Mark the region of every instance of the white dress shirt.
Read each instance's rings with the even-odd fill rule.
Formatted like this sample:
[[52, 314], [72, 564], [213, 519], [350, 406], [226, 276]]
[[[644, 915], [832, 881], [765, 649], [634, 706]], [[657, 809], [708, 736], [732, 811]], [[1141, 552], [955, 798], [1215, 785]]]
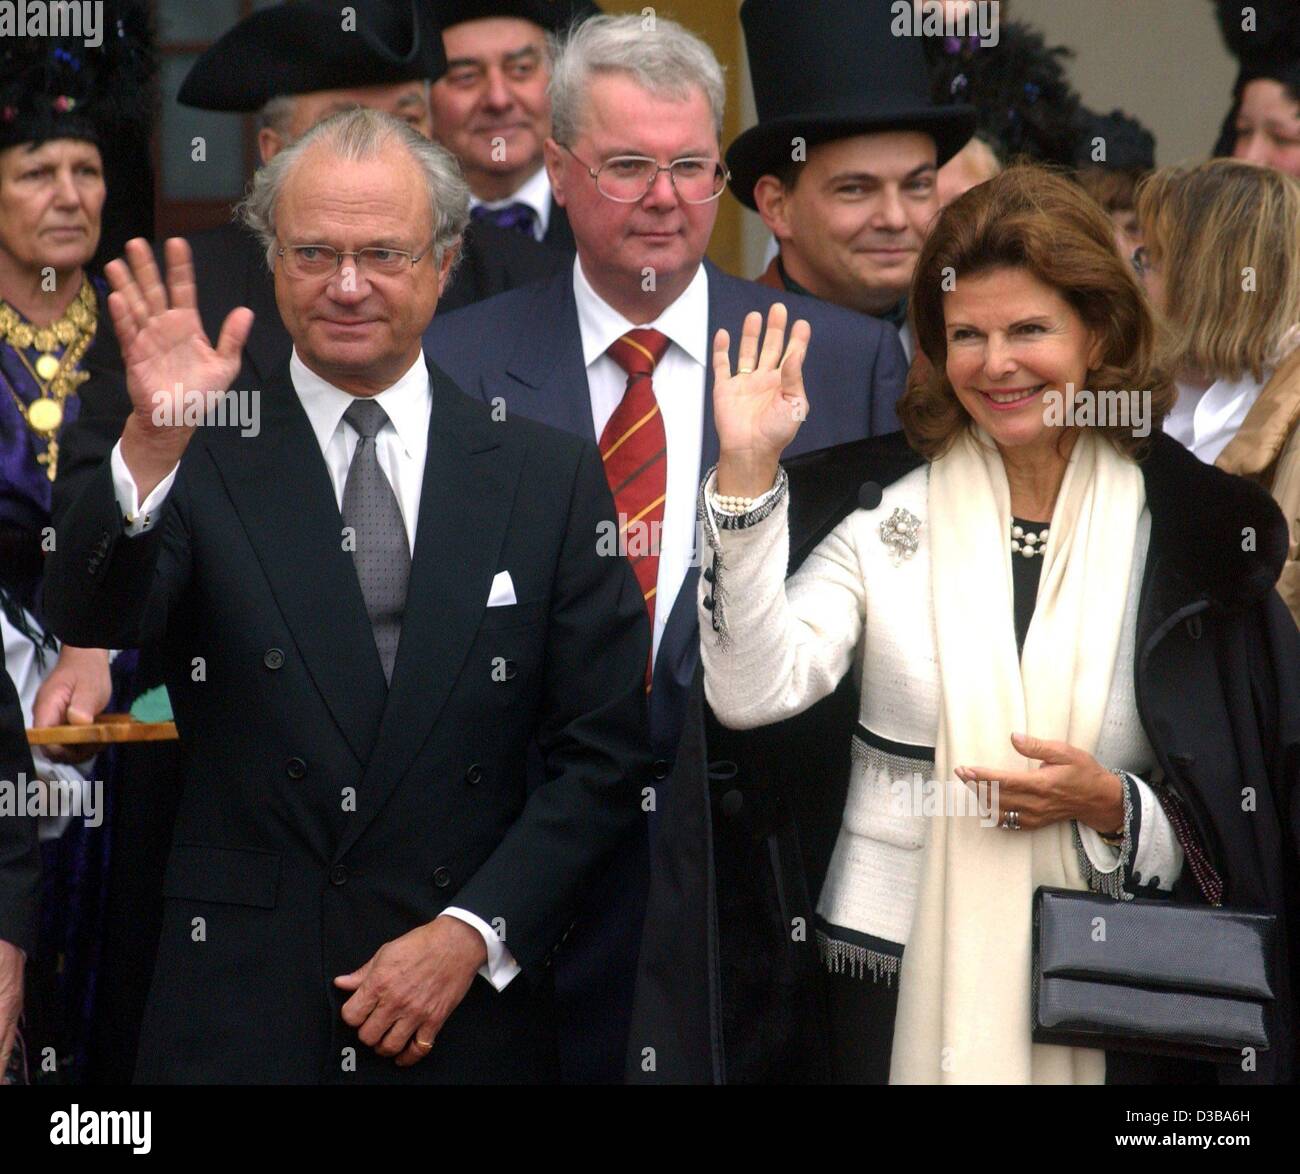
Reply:
[[1177, 381], [1178, 400], [1164, 422], [1164, 431], [1180, 442], [1203, 462], [1213, 464], [1241, 426], [1264, 386], [1249, 374], [1237, 381], [1221, 379], [1204, 389]]
[[549, 226], [553, 198], [546, 166], [542, 166], [511, 195], [501, 200], [483, 201], [471, 195], [471, 208], [481, 206], [496, 210], [519, 201], [527, 205], [536, 213], [532, 230], [534, 238], [539, 242], [543, 240]]
[[667, 445], [666, 493], [656, 586], [652, 655], [657, 657], [661, 636], [688, 570], [695, 560], [696, 536], [696, 497], [699, 485], [707, 365], [710, 359], [708, 278], [702, 264], [686, 289], [654, 322], [634, 325], [596, 294], [575, 257], [574, 288], [595, 434], [598, 439], [626, 392], [627, 374], [606, 352], [609, 346], [631, 328], [656, 328], [671, 340], [653, 375], [654, 392], [663, 421]]
[[[412, 552], [414, 552], [432, 406], [427, 365], [422, 352], [410, 368], [396, 383], [374, 397], [390, 418], [376, 436], [376, 457], [397, 498]], [[325, 459], [340, 513], [348, 470], [359, 439], [357, 434], [342, 418], [356, 397], [326, 382], [306, 367], [294, 349], [290, 364], [291, 380]], [[175, 467], [141, 504], [134, 481], [121, 455], [120, 440], [110, 454], [117, 502], [128, 520], [126, 533], [132, 537], [151, 528], [177, 474]], [[500, 991], [519, 973], [520, 968], [492, 926], [467, 910], [450, 906], [442, 912], [472, 926], [483, 936], [489, 959], [478, 972]]]

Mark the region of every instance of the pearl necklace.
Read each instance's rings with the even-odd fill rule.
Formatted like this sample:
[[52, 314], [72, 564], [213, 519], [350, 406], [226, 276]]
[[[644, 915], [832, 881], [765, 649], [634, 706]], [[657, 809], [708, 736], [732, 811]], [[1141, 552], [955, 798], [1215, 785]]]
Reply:
[[1049, 527], [1045, 527], [1037, 534], [1025, 531], [1019, 524], [1013, 524], [1011, 528], [1011, 549], [1013, 554], [1018, 553], [1027, 559], [1043, 555], [1049, 534]]

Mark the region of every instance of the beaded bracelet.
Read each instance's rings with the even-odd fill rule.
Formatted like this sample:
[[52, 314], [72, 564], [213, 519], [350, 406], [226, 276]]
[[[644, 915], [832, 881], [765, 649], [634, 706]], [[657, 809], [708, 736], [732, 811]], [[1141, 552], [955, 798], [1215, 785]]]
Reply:
[[715, 492], [711, 495], [714, 508], [726, 513], [737, 514], [747, 513], [752, 509], [756, 498], [731, 495], [722, 495]]

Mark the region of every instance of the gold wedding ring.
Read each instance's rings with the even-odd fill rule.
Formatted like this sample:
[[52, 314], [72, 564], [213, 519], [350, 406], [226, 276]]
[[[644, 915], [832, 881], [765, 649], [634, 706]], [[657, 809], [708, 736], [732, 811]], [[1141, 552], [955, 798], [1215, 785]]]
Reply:
[[416, 1046], [426, 1051], [431, 1049], [433, 1045], [432, 1041], [427, 1042], [420, 1040], [418, 1037], [413, 1041]]
[[750, 374], [754, 372], [754, 368], [750, 367], [741, 367], [737, 369], [737, 374], [745, 375]]

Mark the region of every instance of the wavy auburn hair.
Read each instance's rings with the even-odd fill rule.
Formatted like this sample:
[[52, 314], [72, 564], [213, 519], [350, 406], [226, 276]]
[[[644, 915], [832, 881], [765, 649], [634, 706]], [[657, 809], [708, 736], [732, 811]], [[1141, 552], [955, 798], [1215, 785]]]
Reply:
[[[968, 191], [939, 214], [920, 254], [912, 284], [909, 312], [914, 337], [929, 363], [916, 362], [897, 410], [911, 446], [930, 461], [944, 454], [970, 420], [946, 375], [945, 291], [961, 279], [1000, 269], [1021, 269], [1060, 294], [1102, 342], [1100, 365], [1088, 371], [1086, 387], [1094, 392], [1121, 390], [1149, 393], [1153, 435], [1176, 400], [1176, 391], [1155, 361], [1154, 326], [1145, 296], [1128, 261], [1116, 251], [1111, 221], [1094, 200], [1065, 175], [1038, 165], [1016, 164], [993, 179]], [[1096, 426], [1122, 453], [1137, 459], [1148, 441], [1122, 426]]]
[[1189, 168], [1167, 166], [1154, 173], [1139, 188], [1137, 210], [1151, 262], [1163, 270], [1166, 307], [1160, 321], [1158, 344], [1162, 363], [1172, 371], [1189, 371], [1213, 378], [1240, 380], [1248, 373], [1260, 383], [1283, 356], [1290, 331], [1300, 323], [1300, 182], [1277, 171], [1227, 159], [1218, 159]]

